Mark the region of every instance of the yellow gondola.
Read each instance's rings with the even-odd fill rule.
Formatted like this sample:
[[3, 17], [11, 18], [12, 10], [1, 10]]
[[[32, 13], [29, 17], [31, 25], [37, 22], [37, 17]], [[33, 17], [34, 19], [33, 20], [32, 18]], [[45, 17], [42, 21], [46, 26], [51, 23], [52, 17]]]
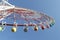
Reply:
[[15, 28], [14, 26], [11, 30], [12, 32], [16, 32], [17, 30], [16, 26]]

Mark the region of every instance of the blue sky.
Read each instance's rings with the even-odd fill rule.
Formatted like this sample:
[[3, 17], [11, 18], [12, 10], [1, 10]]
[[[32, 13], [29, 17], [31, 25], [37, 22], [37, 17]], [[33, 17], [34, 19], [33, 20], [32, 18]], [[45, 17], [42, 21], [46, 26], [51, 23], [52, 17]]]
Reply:
[[60, 0], [10, 0], [8, 1], [14, 5], [21, 7], [30, 9], [38, 11], [41, 11], [45, 13], [50, 16], [52, 16], [55, 20], [55, 25], [49, 29], [46, 29], [43, 31], [40, 29], [36, 32], [31, 29], [26, 33], [22, 30], [24, 29], [18, 28], [18, 31], [16, 33], [12, 33], [11, 31], [11, 27], [7, 27], [4, 32], [0, 32], [0, 40], [60, 40]]

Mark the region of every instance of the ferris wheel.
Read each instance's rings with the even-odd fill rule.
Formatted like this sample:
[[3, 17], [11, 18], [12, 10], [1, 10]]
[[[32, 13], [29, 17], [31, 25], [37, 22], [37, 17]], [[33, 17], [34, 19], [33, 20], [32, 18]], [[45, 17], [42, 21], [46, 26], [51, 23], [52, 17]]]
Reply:
[[[43, 31], [45, 28], [49, 28], [53, 26], [55, 22], [55, 20], [51, 17], [47, 15], [42, 12], [38, 12], [33, 10], [28, 9], [19, 7], [17, 7], [9, 3], [8, 0], [2, 0], [0, 3], [0, 31], [3, 31], [5, 28], [5, 26], [12, 26], [12, 27], [11, 31], [14, 32], [16, 32], [18, 28], [18, 27], [22, 27], [23, 25], [24, 31], [25, 32], [29, 31], [28, 30], [28, 27], [33, 27], [34, 31], [38, 31], [39, 26]], [[2, 21], [4, 20], [9, 20], [7, 21]]]

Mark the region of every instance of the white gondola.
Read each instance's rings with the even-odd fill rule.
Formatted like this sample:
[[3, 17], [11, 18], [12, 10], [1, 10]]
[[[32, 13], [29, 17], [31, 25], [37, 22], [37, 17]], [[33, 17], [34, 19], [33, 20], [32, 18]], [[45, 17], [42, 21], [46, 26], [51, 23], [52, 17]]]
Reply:
[[2, 20], [2, 25], [0, 25], [0, 32], [4, 31], [5, 29], [4, 25], [5, 26], [6, 26], [6, 22], [3, 22]]

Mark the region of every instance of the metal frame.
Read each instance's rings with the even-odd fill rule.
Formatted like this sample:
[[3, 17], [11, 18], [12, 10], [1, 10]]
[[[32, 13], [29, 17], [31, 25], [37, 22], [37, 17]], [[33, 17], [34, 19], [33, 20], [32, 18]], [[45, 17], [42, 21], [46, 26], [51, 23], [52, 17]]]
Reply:
[[[44, 28], [49, 28], [50, 26], [54, 25], [55, 21], [53, 18], [43, 13], [43, 12], [32, 11], [34, 10], [26, 9], [26, 8], [20, 8], [20, 7], [17, 7], [9, 3], [8, 0], [2, 0], [2, 2], [0, 3], [0, 21], [4, 20], [6, 17], [8, 17], [9, 15], [12, 15], [13, 13], [19, 14], [20, 15], [19, 21], [21, 17], [22, 19], [24, 19], [26, 22], [28, 22], [28, 26], [36, 26], [37, 25], [37, 26], [41, 26], [42, 29], [44, 29]], [[37, 21], [38, 22], [37, 24], [35, 23], [35, 24], [32, 23], [31, 25], [29, 20]], [[14, 24], [8, 24], [8, 23], [6, 23], [6, 26], [14, 26]], [[26, 24], [17, 24], [17, 26], [26, 26]], [[16, 22], [17, 18], [14, 14], [14, 22]], [[2, 25], [2, 23], [0, 23], [0, 25]], [[47, 27], [44, 27], [44, 26], [47, 26]], [[5, 24], [4, 25], [5, 25]], [[36, 25], [35, 24], [36, 24]]]

